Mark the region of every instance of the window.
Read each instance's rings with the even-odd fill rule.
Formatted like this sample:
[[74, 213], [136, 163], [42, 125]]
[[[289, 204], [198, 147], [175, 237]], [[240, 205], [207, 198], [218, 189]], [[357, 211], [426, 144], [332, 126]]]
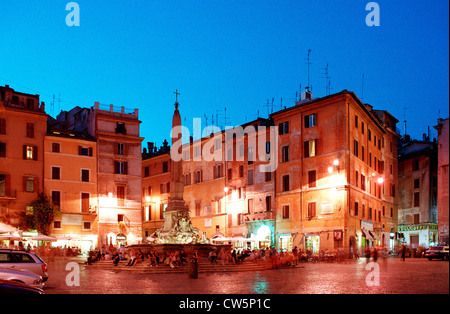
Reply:
[[358, 151], [358, 141], [354, 140], [354, 154], [357, 158], [359, 156]]
[[0, 197], [9, 196], [10, 196], [10, 175], [0, 174]]
[[359, 173], [357, 170], [355, 173], [355, 186], [358, 187], [359, 177]]
[[248, 185], [253, 185], [253, 178], [254, 180], [253, 175], [253, 170], [248, 170]]
[[289, 160], [289, 146], [286, 146], [282, 147], [282, 162], [288, 162]]
[[58, 167], [52, 166], [52, 179], [55, 180], [60, 180], [61, 178], [61, 171], [60, 167]]
[[120, 155], [124, 155], [124, 144], [122, 143], [117, 143], [117, 154]]
[[357, 114], [356, 116], [355, 114], [355, 121], [354, 119], [355, 123], [355, 128], [358, 128], [359, 123], [358, 118]]
[[316, 114], [310, 114], [312, 115], [307, 115], [304, 117], [305, 121], [304, 120], [305, 126], [305, 128], [315, 127], [316, 125]]
[[282, 219], [288, 219], [290, 218], [290, 214], [289, 205], [283, 205], [282, 210]]
[[62, 224], [61, 221], [54, 221], [53, 224], [53, 229], [60, 229], [62, 228]]
[[145, 166], [147, 167], [144, 167], [144, 177], [148, 177], [149, 175], [149, 166]]
[[251, 214], [252, 212], [253, 214], [253, 209], [254, 201], [253, 199], [248, 199], [248, 202], [247, 213]]
[[0, 157], [6, 157], [6, 143], [0, 142]]
[[271, 211], [271, 196], [266, 196], [265, 200], [266, 206], [266, 211]]
[[312, 202], [308, 203], [308, 218], [311, 218], [316, 217], [316, 202]]
[[52, 191], [51, 194], [52, 204], [57, 207], [60, 207], [61, 199], [61, 192], [59, 191]]
[[60, 143], [52, 143], [52, 152], [55, 153], [60, 153]]
[[92, 156], [93, 154], [92, 147], [87, 147], [79, 146], [78, 149], [78, 154], [81, 156]]
[[6, 119], [0, 118], [0, 134], [1, 134], [5, 135], [6, 133]]
[[200, 203], [199, 201], [195, 203], [195, 214], [196, 216], [200, 216], [201, 214], [201, 201]]
[[163, 173], [167, 173], [168, 171], [168, 166], [169, 168], [168, 161], [166, 161], [162, 163]]
[[115, 133], [118, 134], [122, 134], [126, 135], [126, 132], [125, 123], [121, 122], [117, 122], [116, 124], [116, 128]]
[[413, 162], [413, 171], [415, 171], [419, 170], [419, 159], [415, 159]]
[[35, 178], [33, 177], [24, 177], [24, 189], [26, 192], [30, 192], [33, 193], [35, 190]]
[[286, 122], [280, 123], [279, 126], [279, 135], [281, 135], [288, 134], [289, 132], [289, 123], [287, 120]]
[[363, 146], [361, 146], [361, 160], [364, 161], [365, 161], [365, 147]]
[[414, 179], [414, 189], [416, 189], [420, 188], [420, 179]]
[[115, 173], [118, 174], [128, 174], [128, 163], [126, 162], [119, 161], [115, 161]]
[[284, 175], [283, 178], [283, 191], [289, 191], [290, 187], [289, 186], [289, 175]]
[[37, 160], [37, 146], [25, 145], [23, 147], [23, 159], [26, 160]]
[[364, 122], [361, 122], [361, 133], [364, 134], [365, 132], [365, 126]]
[[202, 170], [197, 170], [195, 173], [195, 183], [199, 183], [202, 182]]
[[90, 194], [88, 193], [81, 193], [81, 212], [84, 213], [89, 213], [90, 205]]
[[149, 206], [145, 206], [144, 208], [145, 214], [145, 221], [150, 221], [151, 219], [151, 208], [152, 208], [150, 204]]
[[83, 224], [83, 230], [90, 230], [91, 228], [91, 222], [84, 221]]
[[273, 179], [271, 179], [272, 175], [272, 173], [268, 171], [266, 172], [265, 173], [265, 182], [269, 182]]
[[305, 158], [316, 156], [316, 146], [317, 140], [315, 139], [313, 140], [305, 141], [304, 144], [304, 154]]
[[125, 194], [125, 187], [123, 186], [117, 186], [117, 206], [124, 206]]
[[117, 217], [117, 222], [119, 222], [119, 223], [124, 221], [124, 215], [122, 214], [118, 214]]
[[414, 192], [414, 207], [419, 207], [420, 205], [420, 192]]
[[392, 184], [391, 182], [390, 187], [390, 195], [391, 197], [395, 197], [395, 184]]
[[369, 207], [369, 219], [372, 220], [372, 209], [373, 208]]
[[90, 172], [90, 170], [88, 169], [82, 169], [81, 172], [81, 181], [84, 182], [89, 182]]
[[243, 177], [244, 175], [244, 168], [242, 164], [240, 167], [239, 165], [239, 177]]
[[359, 203], [357, 202], [355, 202], [355, 216], [358, 216], [359, 214]]
[[366, 182], [365, 177], [362, 173], [361, 176], [361, 188], [364, 192], [366, 189]]
[[26, 137], [29, 138], [34, 138], [34, 123], [26, 123]]
[[414, 217], [414, 224], [419, 224], [420, 222], [420, 214], [414, 214], [413, 219]]
[[311, 188], [316, 187], [316, 171], [314, 170], [310, 171], [308, 171], [308, 187]]

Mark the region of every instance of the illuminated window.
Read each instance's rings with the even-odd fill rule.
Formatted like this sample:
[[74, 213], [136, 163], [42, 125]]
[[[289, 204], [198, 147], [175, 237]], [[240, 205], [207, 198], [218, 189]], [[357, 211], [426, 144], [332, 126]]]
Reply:
[[36, 146], [24, 145], [23, 148], [23, 159], [28, 160], [37, 160], [37, 148]]
[[313, 140], [305, 141], [304, 144], [304, 154], [305, 158], [316, 156], [316, 148], [317, 140], [315, 139]]

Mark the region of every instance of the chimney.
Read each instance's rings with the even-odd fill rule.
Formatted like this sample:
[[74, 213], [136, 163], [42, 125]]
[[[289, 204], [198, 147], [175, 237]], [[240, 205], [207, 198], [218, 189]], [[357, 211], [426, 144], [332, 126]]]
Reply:
[[147, 145], [149, 153], [153, 152], [154, 144], [153, 142], [147, 142]]

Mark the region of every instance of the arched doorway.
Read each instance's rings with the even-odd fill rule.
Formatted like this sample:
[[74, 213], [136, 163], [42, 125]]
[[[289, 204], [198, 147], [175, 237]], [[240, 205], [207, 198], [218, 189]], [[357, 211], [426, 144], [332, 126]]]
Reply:
[[256, 234], [256, 240], [257, 238], [259, 248], [263, 248], [270, 247], [271, 243], [271, 230], [269, 226], [265, 225], [261, 225]]

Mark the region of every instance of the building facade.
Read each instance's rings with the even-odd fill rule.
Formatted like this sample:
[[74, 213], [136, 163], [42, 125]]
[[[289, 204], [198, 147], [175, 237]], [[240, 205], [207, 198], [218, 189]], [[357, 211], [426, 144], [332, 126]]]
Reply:
[[53, 222], [51, 235], [59, 239], [55, 245], [77, 246], [85, 251], [98, 246], [98, 218], [97, 177], [96, 142], [94, 138], [85, 133], [55, 128], [49, 128], [44, 143], [45, 162], [44, 167], [44, 191], [50, 198], [54, 206], [58, 208], [59, 213]]
[[[376, 110], [360, 101], [353, 92], [344, 91], [327, 97], [298, 102], [295, 106], [272, 114], [270, 119], [259, 119], [242, 126], [243, 136], [228, 136], [226, 131], [203, 132], [204, 137], [183, 145], [183, 171], [185, 178], [184, 198], [190, 209], [193, 224], [210, 238], [220, 235], [236, 240], [237, 245], [249, 244], [255, 247], [266, 247], [272, 245], [289, 250], [296, 246], [316, 252], [320, 250], [344, 248], [360, 249], [367, 246], [380, 245], [393, 249], [396, 244], [397, 220], [397, 148], [396, 119], [386, 111]], [[164, 177], [170, 169], [162, 173], [163, 163], [170, 161], [170, 154], [146, 158], [143, 163], [149, 169], [160, 169], [154, 174], [144, 168], [144, 187], [152, 185], [152, 199], [164, 200]], [[260, 166], [267, 167], [270, 163], [259, 155], [269, 154], [271, 150], [276, 157], [276, 167], [267, 172]], [[271, 141], [270, 126], [275, 127], [277, 140]], [[216, 158], [203, 159], [205, 151]], [[154, 189], [159, 184], [159, 194]]]
[[399, 147], [398, 155], [399, 153], [398, 196], [398, 230], [401, 235], [401, 242], [408, 245], [412, 248], [423, 247], [427, 248], [438, 243], [437, 226], [438, 219], [437, 214], [437, 143], [431, 142], [425, 137], [423, 141], [411, 140], [407, 137]]
[[18, 226], [20, 214], [25, 212], [32, 213], [31, 202], [37, 198], [39, 192], [43, 192], [44, 140], [47, 129], [47, 116], [44, 103], [39, 103], [39, 95], [34, 95], [18, 92], [6, 85], [0, 88], [0, 218], [3, 223]]
[[439, 242], [449, 244], [449, 118], [445, 119], [438, 119], [438, 125], [434, 127], [438, 130], [438, 226]]

